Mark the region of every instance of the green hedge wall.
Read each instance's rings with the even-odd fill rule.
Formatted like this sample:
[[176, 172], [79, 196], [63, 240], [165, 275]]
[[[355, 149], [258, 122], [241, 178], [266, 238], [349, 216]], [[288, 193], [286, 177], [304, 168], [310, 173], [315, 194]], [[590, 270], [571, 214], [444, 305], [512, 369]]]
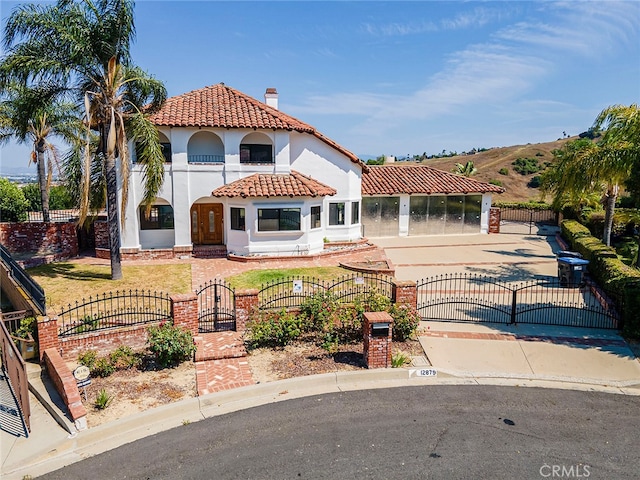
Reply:
[[619, 259], [614, 249], [605, 245], [599, 240], [591, 235], [587, 228], [575, 220], [566, 220], [561, 223], [561, 232], [564, 239], [568, 241], [571, 249], [582, 254], [584, 258], [590, 261], [588, 268], [590, 274], [599, 285], [610, 295], [615, 297], [620, 296], [623, 302], [623, 311], [621, 312], [624, 324], [624, 334], [640, 339], [640, 310], [638, 306], [640, 302], [640, 271], [625, 264]]

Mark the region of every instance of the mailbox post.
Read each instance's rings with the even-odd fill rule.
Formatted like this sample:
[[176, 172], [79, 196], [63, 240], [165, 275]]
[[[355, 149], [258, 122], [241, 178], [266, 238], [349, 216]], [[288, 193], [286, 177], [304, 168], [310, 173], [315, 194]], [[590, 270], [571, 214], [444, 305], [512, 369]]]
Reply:
[[393, 318], [386, 312], [364, 312], [363, 333], [364, 340], [363, 355], [368, 368], [389, 368], [391, 365], [392, 351], [392, 330]]

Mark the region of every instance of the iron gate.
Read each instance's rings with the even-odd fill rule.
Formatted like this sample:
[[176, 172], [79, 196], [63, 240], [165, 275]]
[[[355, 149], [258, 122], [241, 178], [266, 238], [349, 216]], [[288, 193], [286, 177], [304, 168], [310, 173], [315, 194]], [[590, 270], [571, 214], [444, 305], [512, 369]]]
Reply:
[[235, 291], [223, 280], [213, 279], [198, 288], [196, 292], [198, 299], [198, 308], [199, 312], [198, 316], [199, 332], [202, 333], [236, 330], [236, 322]]
[[552, 210], [548, 209], [524, 209], [505, 207], [500, 207], [500, 233], [507, 233], [522, 234], [553, 235], [557, 232], [554, 227], [558, 227], [558, 214]]
[[482, 322], [511, 324], [516, 323], [540, 324], [610, 329], [622, 329], [619, 307], [594, 284], [587, 284], [574, 288], [565, 287], [555, 278], [509, 283], [487, 276], [471, 274], [450, 274], [423, 279], [417, 283], [417, 308], [422, 318], [426, 320]]

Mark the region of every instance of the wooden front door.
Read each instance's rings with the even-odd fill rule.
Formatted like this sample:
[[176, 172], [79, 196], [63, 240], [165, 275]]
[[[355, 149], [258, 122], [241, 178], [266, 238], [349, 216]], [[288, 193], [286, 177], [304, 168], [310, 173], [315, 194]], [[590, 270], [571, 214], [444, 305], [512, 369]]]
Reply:
[[191, 208], [191, 237], [193, 245], [202, 245], [223, 244], [223, 205], [218, 203], [216, 204], [194, 204]]

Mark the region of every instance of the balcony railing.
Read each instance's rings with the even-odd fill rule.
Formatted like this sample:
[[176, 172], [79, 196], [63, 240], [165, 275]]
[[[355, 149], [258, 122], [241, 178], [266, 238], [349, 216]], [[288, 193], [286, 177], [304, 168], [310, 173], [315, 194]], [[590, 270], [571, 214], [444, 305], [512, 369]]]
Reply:
[[188, 163], [193, 164], [191, 163], [198, 164], [224, 164], [224, 155], [188, 155]]

